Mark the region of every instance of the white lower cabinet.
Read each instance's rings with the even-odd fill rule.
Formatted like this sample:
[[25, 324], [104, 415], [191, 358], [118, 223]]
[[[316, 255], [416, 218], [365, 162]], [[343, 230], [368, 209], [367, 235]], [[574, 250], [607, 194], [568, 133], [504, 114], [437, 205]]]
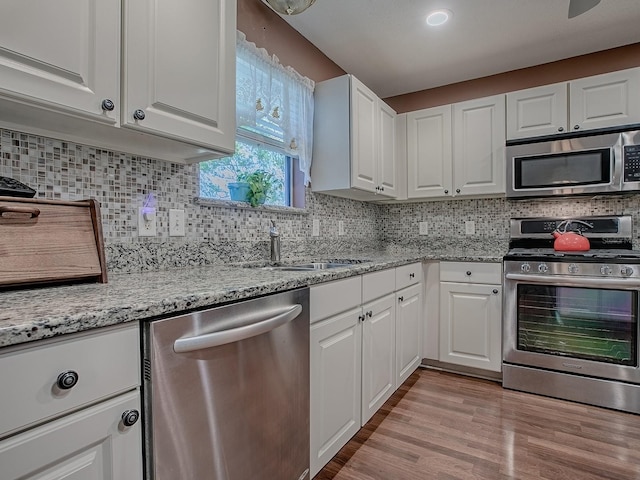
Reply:
[[423, 326], [422, 311], [422, 284], [417, 284], [396, 292], [397, 299], [396, 310], [396, 349], [396, 382], [395, 387], [398, 388], [411, 374], [420, 365], [422, 358], [422, 330]]
[[[322, 468], [374, 414], [399, 386], [419, 365], [421, 357], [421, 289], [422, 269], [421, 262], [392, 269], [384, 270], [311, 287], [310, 304], [310, 382], [310, 462], [311, 478], [317, 474]], [[401, 316], [401, 324], [396, 320]]]
[[130, 427], [124, 427], [121, 416], [123, 412], [135, 410], [140, 411], [139, 391], [133, 391], [96, 405], [0, 442], [0, 466], [2, 478], [6, 480], [29, 479], [64, 480], [142, 480], [140, 421]]
[[0, 353], [0, 383], [12, 386], [3, 391], [0, 418], [0, 477], [4, 480], [32, 479], [47, 480], [142, 480], [142, 442], [140, 412], [140, 391], [139, 332], [137, 323], [87, 333], [67, 336], [4, 349]]
[[311, 435], [310, 443], [311, 449], [311, 469], [312, 477], [321, 469], [360, 428], [361, 397], [360, 393], [361, 377], [361, 341], [362, 331], [360, 325], [362, 310], [358, 307], [341, 314], [311, 325], [310, 338], [311, 372], [310, 383]]
[[363, 306], [365, 319], [362, 324], [362, 402], [361, 425], [364, 425], [395, 391], [395, 296], [391, 294]]
[[497, 372], [501, 372], [501, 308], [502, 298], [501, 275], [501, 264], [442, 262], [440, 274], [440, 296], [439, 361], [451, 364]]

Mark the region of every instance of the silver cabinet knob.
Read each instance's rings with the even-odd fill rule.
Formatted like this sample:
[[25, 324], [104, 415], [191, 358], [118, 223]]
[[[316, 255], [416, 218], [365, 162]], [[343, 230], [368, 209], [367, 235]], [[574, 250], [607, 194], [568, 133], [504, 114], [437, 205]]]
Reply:
[[409, 278], [415, 278], [415, 273], [410, 273], [409, 276]]
[[469, 276], [473, 275], [472, 274], [472, 272], [470, 271], [466, 271], [466, 275]]
[[461, 190], [460, 189], [456, 189], [456, 193], [459, 193], [457, 194], [461, 193]]
[[372, 311], [368, 311], [367, 313], [366, 311], [366, 315], [370, 318], [372, 317], [373, 313]]
[[579, 125], [575, 125], [574, 128], [574, 130], [579, 130], [580, 128], [580, 126]]
[[129, 427], [133, 426], [138, 420], [140, 416], [140, 414], [138, 410], [134, 409], [130, 410], [126, 410], [122, 415], [121, 419], [124, 426]]
[[444, 190], [444, 193], [447, 194], [450, 192], [448, 190]]
[[77, 384], [79, 377], [76, 371], [69, 370], [71, 371], [66, 371], [60, 374], [57, 378], [56, 385], [62, 390], [68, 390], [72, 388]]
[[113, 111], [115, 107], [115, 105], [113, 101], [109, 99], [104, 99], [101, 104], [101, 107], [103, 111]]
[[136, 120], [144, 120], [146, 115], [144, 111], [140, 109], [136, 109], [133, 114], [133, 118]]
[[564, 130], [564, 127], [558, 127], [558, 131], [561, 132], [565, 131]]
[[496, 295], [499, 293], [499, 290], [497, 289], [493, 289], [492, 292], [495, 296]]
[[404, 298], [405, 297], [402, 296], [398, 297], [398, 300], [401, 302], [405, 301], [404, 300]]

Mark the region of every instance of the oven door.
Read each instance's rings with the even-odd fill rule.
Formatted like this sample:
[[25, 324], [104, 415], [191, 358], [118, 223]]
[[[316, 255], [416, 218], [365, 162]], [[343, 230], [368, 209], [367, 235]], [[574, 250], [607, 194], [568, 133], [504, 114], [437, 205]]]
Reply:
[[534, 275], [505, 273], [503, 360], [508, 363], [640, 384], [640, 371], [638, 367], [638, 347], [639, 285], [634, 285], [638, 280], [624, 279]]

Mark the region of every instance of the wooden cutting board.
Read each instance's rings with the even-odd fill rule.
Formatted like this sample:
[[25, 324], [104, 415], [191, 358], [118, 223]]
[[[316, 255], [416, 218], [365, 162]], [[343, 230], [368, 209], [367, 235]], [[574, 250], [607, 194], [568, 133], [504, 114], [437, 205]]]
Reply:
[[107, 282], [107, 274], [99, 204], [96, 200], [66, 201], [31, 199], [0, 196], [0, 287], [75, 281]]

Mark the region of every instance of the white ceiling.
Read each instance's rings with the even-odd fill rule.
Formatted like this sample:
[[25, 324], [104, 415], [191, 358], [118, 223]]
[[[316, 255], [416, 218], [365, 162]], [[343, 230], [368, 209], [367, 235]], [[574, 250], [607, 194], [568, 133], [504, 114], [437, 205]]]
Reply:
[[[595, 8], [573, 19], [568, 19], [568, 0], [316, 0], [315, 4], [303, 13], [285, 18], [287, 22], [348, 73], [352, 73], [382, 98], [462, 81], [549, 62], [628, 44], [640, 42], [640, 0], [603, 0]], [[428, 11], [444, 7], [454, 12], [453, 18], [446, 26], [426, 27], [425, 18]]]

